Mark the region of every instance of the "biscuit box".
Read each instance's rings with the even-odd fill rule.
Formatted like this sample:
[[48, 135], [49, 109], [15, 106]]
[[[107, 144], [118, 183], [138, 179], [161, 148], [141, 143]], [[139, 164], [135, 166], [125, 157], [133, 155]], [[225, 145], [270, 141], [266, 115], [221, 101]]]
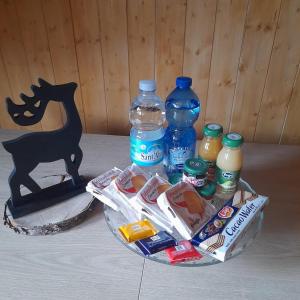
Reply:
[[183, 238], [189, 240], [193, 237], [195, 233], [201, 229], [216, 213], [216, 209], [207, 201], [199, 195], [193, 186], [189, 183], [183, 182], [179, 182], [160, 195], [157, 200], [158, 205], [175, 227]]
[[227, 202], [209, 222], [193, 237], [191, 241], [193, 245], [198, 246], [211, 256], [223, 262], [228, 258], [238, 241], [242, 237], [242, 233], [246, 231], [247, 227], [252, 223], [267, 203], [268, 199], [267, 197], [250, 193], [239, 189], [235, 194], [232, 199], [228, 200]]

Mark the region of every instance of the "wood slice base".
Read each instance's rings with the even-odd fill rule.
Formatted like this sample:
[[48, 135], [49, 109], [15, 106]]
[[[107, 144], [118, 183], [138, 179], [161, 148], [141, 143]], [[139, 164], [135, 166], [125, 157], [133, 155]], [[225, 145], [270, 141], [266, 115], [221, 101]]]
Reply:
[[[17, 233], [29, 235], [46, 235], [58, 233], [69, 229], [77, 225], [86, 219], [89, 215], [98, 201], [93, 198], [89, 193], [85, 192], [52, 206], [27, 215], [22, 217], [14, 218], [11, 213], [8, 206], [8, 200], [5, 205], [4, 214], [4, 224], [13, 230]], [[52, 176], [51, 181], [53, 181], [53, 177], [56, 177], [55, 180], [61, 182], [68, 178], [64, 175], [60, 175], [56, 176]], [[45, 182], [50, 180], [47, 177]]]

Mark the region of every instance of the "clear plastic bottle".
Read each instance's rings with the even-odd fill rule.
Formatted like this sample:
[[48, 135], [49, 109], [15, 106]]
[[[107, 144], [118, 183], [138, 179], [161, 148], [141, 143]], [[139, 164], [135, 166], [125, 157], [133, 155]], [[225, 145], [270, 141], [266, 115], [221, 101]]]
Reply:
[[200, 111], [200, 102], [197, 96], [191, 88], [192, 79], [188, 77], [178, 77], [176, 80], [176, 87], [167, 98], [165, 105], [168, 124], [165, 136], [165, 150], [164, 161], [166, 172], [171, 183], [175, 183], [181, 180], [185, 161], [190, 158], [194, 157], [195, 153], [196, 139], [196, 132], [193, 125], [198, 118]]
[[156, 82], [153, 80], [141, 80], [139, 83], [139, 94], [132, 103], [129, 113], [129, 119], [132, 126], [130, 133], [130, 157], [133, 162], [144, 169], [147, 172], [153, 175], [157, 173], [163, 177], [165, 173], [163, 167], [164, 133], [163, 123], [165, 122], [165, 110], [163, 101], [156, 94]]

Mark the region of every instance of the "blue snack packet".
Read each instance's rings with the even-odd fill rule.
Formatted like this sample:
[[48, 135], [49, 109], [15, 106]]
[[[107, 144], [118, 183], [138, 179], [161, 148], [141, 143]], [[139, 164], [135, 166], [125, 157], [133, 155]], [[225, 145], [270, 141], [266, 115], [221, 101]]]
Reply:
[[151, 236], [151, 237], [136, 241], [135, 243], [140, 250], [141, 250], [144, 255], [150, 255], [161, 251], [166, 249], [177, 245], [177, 242], [175, 238], [167, 232], [165, 231], [161, 231], [156, 234], [157, 235]]

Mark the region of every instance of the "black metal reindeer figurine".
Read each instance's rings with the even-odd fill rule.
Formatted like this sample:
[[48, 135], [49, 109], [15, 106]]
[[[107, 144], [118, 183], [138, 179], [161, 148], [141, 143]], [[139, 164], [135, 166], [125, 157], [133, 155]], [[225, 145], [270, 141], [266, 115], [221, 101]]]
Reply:
[[[11, 191], [11, 197], [8, 201], [8, 205], [13, 216], [19, 217], [62, 201], [84, 191], [85, 182], [79, 175], [78, 170], [82, 160], [82, 152], [79, 146], [82, 130], [82, 125], [80, 119], [74, 100], [74, 95], [77, 83], [70, 83], [59, 85], [52, 85], [42, 79], [38, 79], [40, 86], [31, 86], [34, 96], [30, 97], [23, 94], [19, 95], [25, 104], [20, 105], [14, 104], [10, 98], [7, 98], [7, 110], [14, 122], [22, 126], [31, 125], [35, 124], [41, 120], [43, 116], [49, 101], [62, 102], [67, 116], [67, 121], [63, 128], [48, 132], [37, 132], [26, 134], [15, 139], [3, 142], [4, 148], [12, 155], [15, 168], [9, 178], [9, 183]], [[72, 180], [57, 184], [53, 186], [43, 189], [31, 178], [29, 174], [39, 163], [52, 162], [63, 158], [65, 162], [67, 172], [71, 175]], [[21, 195], [20, 188], [21, 184], [26, 187], [33, 193], [23, 196]], [[27, 116], [29, 111], [31, 116]]]

